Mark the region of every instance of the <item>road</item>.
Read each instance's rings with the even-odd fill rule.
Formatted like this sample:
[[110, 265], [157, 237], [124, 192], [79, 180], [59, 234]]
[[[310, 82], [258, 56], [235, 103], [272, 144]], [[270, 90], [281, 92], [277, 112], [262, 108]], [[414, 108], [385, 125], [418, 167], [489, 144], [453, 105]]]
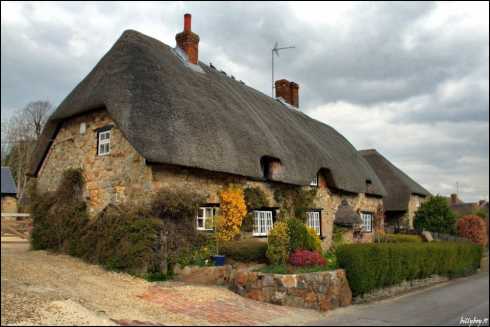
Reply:
[[[339, 325], [372, 325], [376, 326], [403, 325], [418, 325], [459, 326], [461, 317], [475, 317], [483, 319], [489, 317], [489, 272], [483, 272], [466, 278], [458, 279], [426, 289], [414, 292], [398, 297], [363, 305], [355, 305], [333, 311], [323, 320], [308, 324], [324, 326]], [[488, 319], [486, 323], [488, 327]]]

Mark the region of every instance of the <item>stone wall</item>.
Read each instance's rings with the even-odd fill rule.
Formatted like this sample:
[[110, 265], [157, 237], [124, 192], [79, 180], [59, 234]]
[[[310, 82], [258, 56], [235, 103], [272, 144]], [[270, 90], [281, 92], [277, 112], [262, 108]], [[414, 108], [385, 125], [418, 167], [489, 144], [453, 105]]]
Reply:
[[[197, 169], [192, 169], [181, 167], [166, 165], [152, 165], [153, 188], [155, 191], [160, 190], [173, 190], [177, 188], [190, 189], [198, 192], [204, 195], [209, 203], [219, 203], [219, 193], [227, 184], [237, 184], [246, 187], [258, 187], [264, 192], [269, 202], [272, 207], [279, 206], [275, 201], [273, 195], [276, 188], [283, 186], [283, 184], [270, 182], [253, 181], [241, 176], [213, 172]], [[340, 194], [332, 191], [321, 182], [315, 199], [313, 203], [313, 208], [322, 210], [321, 217], [322, 245], [325, 249], [330, 247], [333, 230], [333, 224], [335, 212], [343, 199], [346, 199], [355, 210], [375, 213], [378, 206], [382, 205], [382, 199], [377, 197], [367, 196], [364, 194], [355, 195], [351, 194]], [[372, 233], [366, 233], [362, 237], [364, 241], [368, 241], [372, 240]]]
[[408, 205], [408, 209], [403, 218], [402, 219], [402, 225], [406, 228], [413, 229], [414, 227], [414, 220], [415, 214], [421, 204], [425, 202], [428, 198], [417, 195], [412, 194], [410, 197]]
[[[180, 188], [197, 191], [205, 195], [210, 203], [219, 203], [219, 190], [231, 183], [263, 189], [272, 206], [279, 206], [274, 200], [273, 191], [284, 184], [251, 180], [242, 176], [213, 172], [199, 169], [160, 164], [146, 164], [144, 158], [130, 145], [117, 126], [112, 127], [111, 140], [111, 151], [109, 155], [97, 156], [97, 129], [114, 123], [105, 110], [102, 109], [69, 119], [63, 123], [40, 169], [38, 176], [38, 186], [40, 191], [55, 191], [64, 171], [69, 168], [82, 168], [86, 183], [85, 193], [89, 204], [89, 212], [93, 216], [110, 203], [129, 202], [138, 205], [148, 203], [154, 194], [160, 190], [173, 190]], [[319, 176], [319, 188], [313, 207], [322, 210], [321, 228], [324, 248], [330, 247], [335, 213], [342, 199], [346, 199], [355, 210], [375, 212], [377, 207], [382, 204], [381, 198], [371, 196], [339, 193], [329, 189], [323, 177]], [[81, 123], [86, 123], [86, 131], [82, 134], [80, 128]], [[368, 240], [372, 235], [366, 235], [362, 237]]]
[[282, 305], [314, 309], [324, 311], [332, 310], [336, 308], [350, 305], [352, 301], [352, 295], [344, 270], [339, 270], [290, 275], [271, 274], [258, 272], [240, 271], [236, 272], [232, 280], [231, 289], [242, 296], [259, 301]]
[[435, 275], [428, 278], [422, 279], [418, 279], [409, 281], [405, 281], [399, 284], [381, 289], [375, 290], [365, 294], [358, 296], [353, 299], [353, 303], [358, 304], [371, 302], [380, 300], [406, 293], [413, 290], [430, 286], [440, 283], [446, 282], [450, 279], [447, 277]]
[[[127, 141], [120, 131], [115, 125], [112, 129], [110, 143], [111, 149], [109, 155], [97, 156], [97, 129], [114, 123], [105, 110], [98, 110], [82, 116], [75, 117], [64, 122], [54, 140], [40, 169], [38, 176], [38, 186], [40, 191], [54, 191], [58, 185], [64, 170], [71, 168], [82, 168], [86, 184], [86, 197], [88, 201], [90, 214], [94, 215], [101, 210], [108, 204], [129, 201], [135, 203], [142, 203], [151, 192], [151, 169], [146, 165], [144, 160]], [[86, 130], [84, 134], [80, 133], [80, 123], [86, 123]]]
[[8, 196], [2, 196], [1, 199], [1, 212], [4, 213], [17, 213], [18, 211], [17, 203], [17, 199], [13, 196], [6, 195]]

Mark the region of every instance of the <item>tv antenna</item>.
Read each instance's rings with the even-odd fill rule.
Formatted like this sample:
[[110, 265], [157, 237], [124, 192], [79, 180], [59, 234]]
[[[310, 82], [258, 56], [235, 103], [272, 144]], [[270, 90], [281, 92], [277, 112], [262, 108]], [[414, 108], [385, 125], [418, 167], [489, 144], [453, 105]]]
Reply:
[[291, 49], [295, 48], [295, 46], [279, 47], [277, 42], [275, 42], [275, 44], [272, 50], [272, 91], [272, 97], [274, 98], [275, 83], [274, 78], [274, 54], [278, 56], [279, 58], [279, 51], [282, 50]]

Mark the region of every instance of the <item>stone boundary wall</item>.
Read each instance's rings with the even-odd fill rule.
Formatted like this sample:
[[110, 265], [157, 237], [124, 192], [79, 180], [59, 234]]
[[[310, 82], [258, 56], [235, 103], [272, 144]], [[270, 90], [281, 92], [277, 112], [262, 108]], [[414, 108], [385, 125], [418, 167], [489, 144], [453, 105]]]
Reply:
[[422, 279], [418, 279], [409, 281], [405, 281], [399, 284], [389, 287], [372, 291], [368, 293], [355, 297], [352, 302], [355, 304], [367, 303], [369, 302], [376, 301], [395, 296], [403, 294], [416, 289], [431, 286], [440, 283], [449, 281], [448, 277], [435, 275], [428, 278]]
[[352, 302], [352, 294], [344, 270], [339, 269], [334, 271], [327, 271], [299, 274], [289, 274], [285, 275], [256, 272], [251, 272], [241, 271], [237, 272], [232, 280], [231, 290], [245, 297], [259, 301], [268, 302], [274, 304], [328, 311], [336, 308], [350, 305]]
[[352, 294], [344, 270], [327, 271], [299, 274], [275, 274], [252, 271], [255, 267], [237, 269], [229, 265], [220, 267], [206, 267], [190, 266], [182, 268], [178, 267], [173, 271], [176, 275], [175, 280], [189, 283], [211, 285], [227, 286], [236, 293], [242, 296], [259, 301], [282, 305], [326, 311], [352, 304]]

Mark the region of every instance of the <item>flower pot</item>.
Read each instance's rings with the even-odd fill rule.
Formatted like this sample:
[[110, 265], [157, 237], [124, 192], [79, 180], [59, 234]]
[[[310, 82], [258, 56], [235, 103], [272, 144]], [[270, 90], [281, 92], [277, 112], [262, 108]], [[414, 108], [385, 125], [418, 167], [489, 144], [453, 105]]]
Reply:
[[223, 255], [216, 255], [211, 257], [215, 266], [224, 266], [225, 258], [225, 256]]

